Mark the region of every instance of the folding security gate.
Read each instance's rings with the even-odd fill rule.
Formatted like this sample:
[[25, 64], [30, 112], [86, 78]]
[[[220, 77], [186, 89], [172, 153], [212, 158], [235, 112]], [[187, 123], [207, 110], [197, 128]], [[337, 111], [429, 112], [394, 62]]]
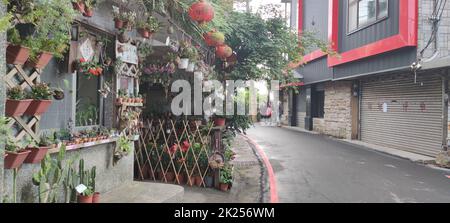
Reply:
[[414, 82], [414, 76], [411, 74], [395, 75], [375, 77], [361, 81], [361, 140], [368, 143], [384, 146], [397, 149], [435, 157], [441, 149], [443, 138], [443, 101], [442, 78], [436, 75], [422, 75], [418, 76], [417, 83]]

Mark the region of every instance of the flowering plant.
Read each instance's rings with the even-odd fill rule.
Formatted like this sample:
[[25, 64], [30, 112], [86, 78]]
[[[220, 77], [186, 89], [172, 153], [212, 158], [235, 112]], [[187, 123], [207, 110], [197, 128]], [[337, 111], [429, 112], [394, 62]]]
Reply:
[[86, 59], [82, 58], [78, 61], [78, 71], [86, 75], [88, 79], [91, 79], [93, 77], [97, 77], [103, 74], [103, 69], [101, 65], [92, 61], [87, 61]]
[[174, 74], [176, 70], [176, 68], [175, 64], [171, 63], [169, 63], [167, 64], [162, 66], [160, 65], [154, 65], [156, 64], [149, 65], [143, 69], [144, 73], [144, 74], [148, 75], [165, 74]]

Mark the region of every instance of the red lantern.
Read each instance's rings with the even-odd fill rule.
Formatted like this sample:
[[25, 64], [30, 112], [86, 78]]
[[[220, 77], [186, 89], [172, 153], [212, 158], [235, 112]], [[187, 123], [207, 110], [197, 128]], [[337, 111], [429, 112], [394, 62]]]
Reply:
[[223, 33], [214, 30], [204, 34], [205, 44], [206, 42], [207, 46], [218, 46], [223, 45], [225, 41], [225, 37]]
[[199, 2], [195, 3], [190, 7], [189, 12], [189, 16], [195, 21], [202, 25], [206, 23], [211, 21], [214, 17], [214, 8], [208, 3], [204, 0], [200, 0]]
[[223, 45], [216, 47], [216, 56], [221, 59], [225, 60], [229, 57], [232, 56], [233, 52], [233, 50], [227, 45]]

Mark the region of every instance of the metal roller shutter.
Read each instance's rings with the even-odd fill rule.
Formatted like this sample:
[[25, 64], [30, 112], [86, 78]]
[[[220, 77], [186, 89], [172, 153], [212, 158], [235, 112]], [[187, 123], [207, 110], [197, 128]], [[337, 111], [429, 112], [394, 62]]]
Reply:
[[[436, 75], [422, 75], [418, 77], [418, 82], [414, 83], [413, 75], [399, 75], [387, 77], [379, 77], [363, 80], [361, 84], [361, 140], [368, 143], [435, 157], [440, 152], [442, 143], [443, 133], [443, 126], [442, 79]], [[384, 108], [385, 102], [387, 106], [387, 110]]]

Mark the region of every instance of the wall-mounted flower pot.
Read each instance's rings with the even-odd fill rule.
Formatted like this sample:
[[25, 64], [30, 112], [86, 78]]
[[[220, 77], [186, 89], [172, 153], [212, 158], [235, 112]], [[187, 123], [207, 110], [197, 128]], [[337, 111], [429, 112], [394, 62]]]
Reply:
[[10, 44], [7, 48], [6, 59], [7, 63], [10, 64], [16, 64], [21, 65], [25, 64], [28, 59], [30, 54], [30, 50], [29, 48], [18, 45], [14, 45]]
[[23, 163], [25, 159], [26, 159], [30, 152], [31, 151], [24, 150], [26, 151], [23, 151], [15, 153], [6, 151], [7, 156], [5, 157], [4, 164], [4, 168], [7, 169], [14, 169], [20, 167]]
[[53, 96], [55, 100], [63, 100], [65, 98], [65, 94], [64, 91], [56, 90], [55, 89], [54, 94]]
[[100, 193], [99, 192], [95, 192], [92, 198], [92, 203], [100, 203]]
[[124, 21], [123, 21], [119, 19], [115, 18], [114, 20], [115, 24], [115, 28], [118, 29], [122, 29], [124, 26]]
[[82, 13], [85, 13], [85, 3], [83, 2], [72, 2], [73, 8], [78, 11]]
[[52, 101], [50, 100], [33, 100], [28, 108], [25, 112], [24, 114], [31, 116], [39, 116], [43, 114], [48, 110], [52, 103]]
[[187, 58], [181, 58], [179, 63], [178, 66], [179, 69], [187, 69], [189, 65], [189, 59]]
[[139, 27], [138, 31], [140, 35], [144, 38], [145, 38], [149, 39], [152, 35], [152, 34], [148, 29], [140, 28]]
[[29, 154], [26, 158], [24, 162], [25, 163], [33, 164], [40, 163], [44, 158], [50, 148], [51, 147], [40, 147], [38, 148], [27, 148], [27, 150], [31, 152]]
[[229, 189], [229, 185], [227, 184], [220, 183], [219, 186], [220, 190], [224, 192], [227, 192]]
[[215, 118], [214, 121], [215, 126], [220, 127], [225, 126], [226, 120], [225, 118]]
[[30, 59], [27, 61], [26, 65], [29, 67], [33, 67], [39, 69], [43, 69], [46, 67], [53, 57], [53, 54], [52, 54], [48, 52], [41, 52], [43, 53], [39, 54], [37, 58], [32, 60]]
[[186, 69], [187, 72], [194, 72], [195, 67], [195, 63], [194, 62], [190, 62], [192, 63], [189, 63], [188, 67]]
[[5, 112], [6, 116], [10, 117], [21, 116], [24, 114], [29, 107], [33, 100], [15, 100], [7, 99], [5, 108]]
[[78, 203], [93, 203], [93, 195], [89, 196], [78, 195]]
[[94, 14], [94, 10], [90, 8], [86, 8], [84, 14], [83, 12], [83, 16], [91, 18], [89, 17], [92, 17]]

